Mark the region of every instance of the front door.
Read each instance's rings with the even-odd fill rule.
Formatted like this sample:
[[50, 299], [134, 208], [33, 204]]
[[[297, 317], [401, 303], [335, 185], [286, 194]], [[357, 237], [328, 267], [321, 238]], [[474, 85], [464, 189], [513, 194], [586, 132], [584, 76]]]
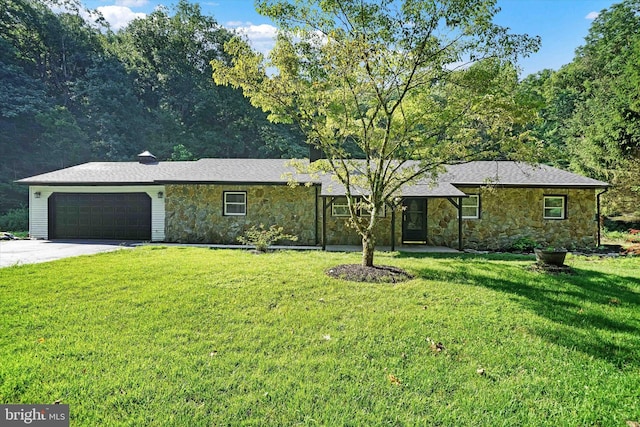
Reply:
[[427, 199], [423, 198], [405, 198], [403, 201], [403, 243], [426, 243], [427, 239]]

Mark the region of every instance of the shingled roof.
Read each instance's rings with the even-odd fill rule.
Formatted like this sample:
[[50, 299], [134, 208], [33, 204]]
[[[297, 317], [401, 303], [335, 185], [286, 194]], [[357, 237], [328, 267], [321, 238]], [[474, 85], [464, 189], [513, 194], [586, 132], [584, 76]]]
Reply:
[[[191, 163], [187, 173], [172, 177], [158, 180], [165, 183], [246, 183], [271, 184], [285, 184], [292, 180], [299, 183], [319, 182], [313, 180], [310, 175], [297, 173], [295, 167], [290, 164], [293, 160], [287, 159], [218, 159], [206, 158]], [[301, 161], [307, 165], [309, 161]]]
[[569, 187], [600, 188], [609, 187], [607, 183], [542, 164], [530, 164], [521, 162], [505, 161], [475, 161], [462, 164], [447, 166], [447, 172], [439, 177], [439, 181], [449, 182], [456, 185], [475, 185], [492, 184], [505, 186], [552, 187]]
[[[333, 196], [345, 194], [344, 187], [327, 176], [318, 178], [305, 174], [298, 174], [288, 159], [202, 159], [197, 161], [144, 163], [134, 162], [91, 162], [19, 180], [18, 183], [33, 185], [142, 185], [176, 183], [286, 184], [291, 178], [300, 183], [309, 183], [321, 185], [321, 196]], [[548, 166], [505, 161], [478, 161], [448, 166], [446, 172], [438, 177], [438, 182], [432, 183], [425, 181], [403, 188], [403, 196], [450, 197], [465, 196], [456, 186], [493, 184], [506, 186], [529, 187], [555, 187], [600, 188], [608, 187], [607, 183]]]
[[153, 163], [125, 162], [91, 162], [19, 180], [16, 182], [32, 185], [141, 185], [155, 184], [159, 181], [188, 175], [193, 162], [159, 162]]
[[[415, 184], [409, 185], [405, 185], [402, 190], [402, 195], [406, 197], [464, 197], [467, 195], [458, 189], [450, 183], [444, 181], [434, 182], [430, 182], [424, 180]], [[345, 186], [330, 176], [332, 175], [324, 175], [320, 177], [322, 182], [320, 195], [328, 197], [342, 196], [346, 195]], [[366, 190], [359, 188], [352, 187], [351, 195], [359, 196], [365, 194]]]

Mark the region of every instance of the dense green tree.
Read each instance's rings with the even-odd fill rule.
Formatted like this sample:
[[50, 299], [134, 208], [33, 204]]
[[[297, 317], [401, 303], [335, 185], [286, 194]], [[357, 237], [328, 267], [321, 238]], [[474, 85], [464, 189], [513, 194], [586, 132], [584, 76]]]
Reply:
[[[198, 157], [277, 157], [291, 155], [292, 151], [301, 154], [301, 137], [289, 126], [280, 126], [269, 123], [261, 111], [251, 107], [240, 91], [215, 85], [211, 78], [210, 60], [226, 58], [222, 46], [231, 37], [231, 33], [219, 26], [214, 18], [202, 15], [199, 6], [182, 0], [176, 6], [173, 15], [168, 9], [160, 8], [144, 19], [136, 20], [114, 38], [114, 48], [125, 62], [130, 72], [135, 73], [139, 97], [163, 118], [157, 122], [170, 129], [160, 127], [156, 140], [164, 145], [155, 149], [160, 157], [169, 157], [174, 146], [181, 144]], [[279, 134], [287, 142], [281, 145], [274, 143], [273, 133]]]
[[534, 131], [552, 150], [548, 162], [563, 165], [592, 177], [611, 182], [614, 186], [606, 198], [605, 210], [609, 213], [622, 212], [629, 213], [640, 209], [640, 176], [637, 172], [640, 162], [640, 73], [640, 0], [625, 0], [601, 12], [592, 25], [583, 45], [577, 50], [574, 60], [554, 73], [546, 73], [523, 80], [523, 90], [537, 92], [544, 100], [544, 107], [540, 110], [543, 121]]
[[[532, 145], [525, 144], [528, 134], [522, 126], [533, 117], [528, 99], [518, 96], [517, 74], [510, 61], [537, 48], [538, 39], [511, 34], [491, 21], [498, 9], [491, 0], [443, 1], [408, 0], [400, 1], [329, 0], [320, 2], [258, 1], [258, 11], [276, 21], [280, 30], [276, 46], [268, 59], [256, 53], [239, 37], [226, 43], [226, 50], [232, 57], [231, 63], [220, 60], [212, 61], [216, 83], [241, 88], [254, 105], [263, 109], [274, 122], [295, 123], [305, 132], [307, 142], [326, 152], [328, 167], [346, 189], [352, 225], [363, 239], [363, 265], [372, 266], [375, 243], [373, 231], [383, 205], [392, 203], [403, 185], [425, 175], [436, 176], [444, 164], [505, 155], [530, 157]], [[357, 145], [362, 161], [352, 161], [349, 146]], [[363, 202], [351, 192], [355, 188], [363, 189]], [[362, 207], [371, 213], [365, 217], [357, 215]]]
[[[80, 2], [76, 0], [3, 0], [0, 6], [0, 214], [27, 204], [26, 188], [12, 183], [16, 179], [91, 160], [132, 160], [137, 153], [149, 149], [162, 159], [213, 157], [284, 157], [305, 155], [303, 139], [293, 126], [270, 124], [263, 112], [251, 106], [239, 91], [215, 86], [211, 78], [210, 59], [223, 57], [222, 44], [232, 36], [210, 17], [202, 15], [198, 6], [182, 0], [173, 10], [160, 9], [117, 33], [108, 30], [100, 16], [95, 22], [87, 22]], [[61, 12], [52, 13], [49, 4], [56, 4]], [[175, 146], [182, 146], [185, 150], [174, 152]]]
[[[139, 153], [147, 149], [152, 150], [158, 148], [154, 139], [158, 127], [155, 114], [142, 102], [135, 89], [136, 81], [135, 76], [127, 72], [124, 66], [116, 57], [105, 54], [94, 63], [87, 71], [84, 78], [71, 89], [78, 121], [88, 136], [84, 151], [90, 153], [91, 157], [106, 160], [131, 160]], [[78, 144], [83, 144], [79, 139]]]
[[640, 156], [640, 84], [637, 68], [640, 61], [640, 0], [628, 0], [615, 5], [600, 14], [593, 24], [583, 46], [578, 50], [570, 71], [581, 76], [581, 85], [576, 85], [578, 90], [582, 89], [582, 100], [576, 106], [570, 126], [570, 152], [581, 159], [575, 165], [581, 165], [583, 171], [606, 176], [606, 171], [624, 165], [626, 161]]

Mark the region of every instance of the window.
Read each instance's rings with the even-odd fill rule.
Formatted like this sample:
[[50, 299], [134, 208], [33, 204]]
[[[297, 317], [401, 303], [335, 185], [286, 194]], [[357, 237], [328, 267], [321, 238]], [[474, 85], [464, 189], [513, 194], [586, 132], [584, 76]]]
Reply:
[[543, 219], [566, 219], [566, 196], [544, 196]]
[[[337, 197], [332, 203], [332, 216], [337, 217], [345, 217], [350, 216], [349, 210], [346, 197]], [[365, 208], [360, 208], [358, 212], [358, 216], [369, 216], [369, 210]], [[379, 213], [379, 217], [386, 217], [386, 205], [383, 205], [380, 209]], [[361, 199], [356, 199], [356, 203]]]
[[242, 216], [246, 215], [246, 192], [223, 192], [224, 202], [224, 216]]
[[[382, 207], [378, 209], [378, 217], [386, 217], [386, 205], [383, 205]], [[365, 208], [361, 208], [359, 211], [359, 216], [369, 216], [370, 214], [370, 210]]]
[[349, 216], [349, 210], [346, 197], [340, 197], [335, 199], [332, 203], [332, 207], [331, 212], [332, 212], [332, 216], [337, 217], [342, 217]]
[[461, 199], [462, 205], [462, 219], [480, 219], [480, 212], [479, 195], [468, 195], [470, 196]]

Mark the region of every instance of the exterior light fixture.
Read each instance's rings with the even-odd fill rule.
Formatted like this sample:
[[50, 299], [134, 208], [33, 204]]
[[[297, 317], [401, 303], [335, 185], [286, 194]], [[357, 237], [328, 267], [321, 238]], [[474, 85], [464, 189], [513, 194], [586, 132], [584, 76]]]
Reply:
[[42, 192], [38, 191], [34, 193], [34, 197], [37, 198], [41, 198], [41, 193]]
[[160, 199], [162, 199], [164, 197], [164, 193], [161, 191], [157, 193], [157, 197]]

